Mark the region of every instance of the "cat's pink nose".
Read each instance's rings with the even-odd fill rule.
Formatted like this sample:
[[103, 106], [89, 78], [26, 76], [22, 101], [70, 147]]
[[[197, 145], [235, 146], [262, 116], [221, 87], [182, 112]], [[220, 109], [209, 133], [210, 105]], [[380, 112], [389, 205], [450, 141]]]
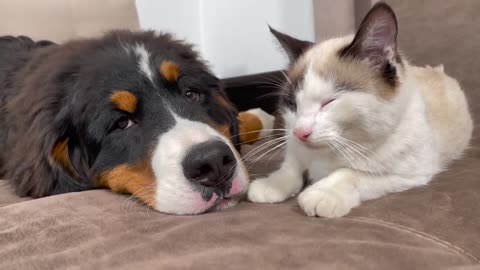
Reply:
[[293, 134], [299, 139], [302, 141], [306, 141], [311, 134], [312, 134], [312, 130], [310, 129], [301, 128], [297, 128], [293, 130]]

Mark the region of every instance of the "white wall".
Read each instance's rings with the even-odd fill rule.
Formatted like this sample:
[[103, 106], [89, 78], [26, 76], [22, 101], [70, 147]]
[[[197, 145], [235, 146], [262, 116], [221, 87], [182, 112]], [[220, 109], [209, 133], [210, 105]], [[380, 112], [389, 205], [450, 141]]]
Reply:
[[177, 0], [136, 0], [137, 9], [141, 28], [173, 32], [179, 37], [195, 44], [204, 58], [210, 62], [213, 70], [219, 78], [224, 78], [258, 73], [281, 69], [287, 65], [287, 58], [280, 49], [268, 30], [267, 23], [280, 31], [288, 33], [305, 40], [314, 40], [314, 28], [313, 5], [312, 0]]

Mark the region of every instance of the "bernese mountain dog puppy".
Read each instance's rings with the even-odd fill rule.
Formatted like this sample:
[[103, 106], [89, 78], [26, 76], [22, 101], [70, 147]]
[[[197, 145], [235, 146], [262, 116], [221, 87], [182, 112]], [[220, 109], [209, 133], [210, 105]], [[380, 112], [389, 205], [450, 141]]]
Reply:
[[190, 45], [175, 39], [170, 35], [147, 32], [114, 31], [100, 38], [73, 41], [60, 45], [46, 41], [34, 42], [30, 38], [6, 36], [0, 38], [0, 159], [0, 177], [9, 179], [20, 196], [38, 197], [105, 187], [115, 192], [133, 194], [149, 206], [162, 212], [176, 214], [196, 214], [233, 206], [246, 191], [249, 181], [247, 172], [235, 147], [239, 138], [238, 113], [226, 96], [218, 80]]

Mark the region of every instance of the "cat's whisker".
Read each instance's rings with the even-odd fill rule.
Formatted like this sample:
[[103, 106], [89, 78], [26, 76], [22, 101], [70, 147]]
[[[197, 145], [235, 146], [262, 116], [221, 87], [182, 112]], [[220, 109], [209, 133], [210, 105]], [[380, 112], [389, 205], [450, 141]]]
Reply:
[[246, 162], [248, 161], [255, 156], [262, 152], [272, 148], [273, 147], [274, 147], [278, 144], [283, 142], [285, 140], [278, 140], [273, 142], [272, 142], [263, 146], [263, 147], [256, 149], [255, 150], [250, 152], [242, 158], [242, 162]]
[[248, 142], [253, 142], [261, 140], [266, 138], [277, 137], [281, 135], [279, 134], [268, 134], [270, 135], [266, 135], [261, 137], [257, 139], [253, 139], [240, 142], [242, 143], [234, 144], [237, 145], [242, 145], [250, 143]]
[[264, 156], [273, 151], [276, 149], [280, 148], [278, 147], [283, 147], [286, 143], [287, 142], [283, 142], [273, 148], [264, 153], [255, 159], [255, 160], [251, 162], [246, 166], [247, 170], [249, 169]]
[[[356, 162], [358, 159], [354, 153], [352, 153], [350, 149], [334, 138], [333, 139], [332, 143], [335, 145], [337, 145], [338, 151], [340, 152], [347, 162], [349, 166], [350, 166], [354, 169], [358, 169], [356, 163]], [[368, 175], [369, 174], [371, 173], [367, 171]], [[342, 150], [343, 148], [343, 152]]]
[[242, 161], [245, 161], [251, 157], [255, 155], [261, 151], [271, 146], [281, 142], [282, 140], [286, 140], [287, 136], [283, 136], [283, 137], [273, 139], [264, 143], [250, 151], [243, 156]]
[[245, 132], [240, 133], [236, 135], [234, 135], [230, 137], [229, 138], [229, 139], [233, 139], [232, 138], [247, 134], [255, 133], [265, 131], [289, 131], [286, 129], [280, 129], [276, 128], [278, 129], [267, 129], [257, 130]]
[[370, 154], [375, 155], [375, 153], [369, 149], [362, 145], [354, 141], [353, 141], [341, 136], [336, 136], [339, 138], [344, 141], [348, 142], [356, 146], [364, 151], [365, 151]]
[[275, 83], [281, 85], [286, 85], [286, 80], [282, 79], [283, 78], [278, 78], [274, 76], [266, 74], [268, 75], [266, 76], [262, 76], [262, 78], [269, 82]]
[[273, 139], [272, 139], [256, 148], [250, 151], [245, 155], [244, 154], [243, 160], [246, 161], [252, 157], [256, 155], [264, 150], [271, 148], [278, 144], [286, 141], [286, 136], [285, 136], [277, 138]]
[[348, 158], [346, 154], [341, 151], [341, 149], [335, 140], [328, 141], [327, 139], [327, 144], [332, 147], [330, 147], [330, 148], [344, 157], [344, 159], [348, 162], [351, 167], [352, 165], [350, 159], [351, 158]]
[[267, 160], [266, 165], [268, 166], [273, 158], [278, 154], [281, 152], [282, 152], [283, 148], [279, 148], [275, 153], [271, 155], [269, 159]]
[[[358, 160], [358, 157], [349, 149], [339, 141], [334, 138], [332, 138], [332, 143], [337, 146], [338, 152], [342, 154], [343, 157], [348, 164], [348, 165], [354, 169], [359, 169], [357, 165], [356, 164], [356, 160]], [[368, 171], [366, 172], [369, 174], [370, 174]], [[342, 150], [343, 148], [343, 152]]]
[[258, 96], [257, 98], [260, 99], [271, 97], [278, 98], [285, 97], [289, 96], [284, 93], [279, 91], [279, 92], [266, 93], [266, 94]]
[[[355, 168], [360, 169], [365, 172], [369, 173], [374, 172], [372, 173], [383, 175], [386, 173], [381, 164], [375, 159], [367, 156], [368, 155], [375, 154], [370, 151], [364, 147], [356, 143], [344, 138], [340, 136], [335, 136], [334, 139], [345, 148], [345, 150], [349, 152], [353, 157], [356, 157], [357, 162], [361, 162], [363, 164], [360, 164], [362, 168]], [[358, 167], [356, 163], [351, 166]], [[366, 154], [361, 151], [368, 152]]]
[[281, 73], [284, 77], [290, 86], [294, 89], [295, 87], [290, 79], [286, 73], [282, 70], [280, 71]]
[[318, 138], [315, 142], [325, 142], [324, 138], [328, 142], [333, 143], [332, 145], [337, 151], [335, 152], [339, 153], [352, 168], [372, 173], [368, 171], [373, 171], [377, 174], [385, 174], [385, 172], [380, 165], [379, 162], [374, 159], [367, 157], [370, 155], [375, 157], [375, 153], [374, 153], [363, 146], [359, 144], [345, 138], [341, 136], [335, 135], [326, 135]]
[[246, 159], [252, 155], [253, 155], [259, 151], [260, 151], [265, 148], [282, 140], [280, 139], [282, 138], [276, 138], [274, 139], [266, 141], [268, 142], [262, 143], [262, 144], [258, 146], [246, 153], [243, 157], [243, 159]]

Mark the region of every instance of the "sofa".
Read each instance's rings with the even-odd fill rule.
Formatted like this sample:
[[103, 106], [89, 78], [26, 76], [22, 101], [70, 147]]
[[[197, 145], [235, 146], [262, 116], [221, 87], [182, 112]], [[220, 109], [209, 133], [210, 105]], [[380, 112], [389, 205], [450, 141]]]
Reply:
[[[6, 180], [0, 180], [0, 269], [450, 269], [461, 270], [480, 269], [480, 133], [476, 128], [471, 145], [463, 158], [453, 163], [449, 169], [438, 175], [429, 185], [364, 203], [345, 217], [332, 219], [306, 217], [294, 198], [282, 204], [255, 204], [244, 201], [232, 209], [195, 216], [175, 216], [163, 214], [147, 208], [132, 197], [103, 190], [97, 190], [59, 195], [38, 199], [20, 198], [15, 195]], [[429, 0], [411, 1], [393, 0], [389, 2], [397, 12], [400, 26], [400, 47], [409, 57], [412, 62], [419, 65], [444, 63], [447, 73], [457, 78], [465, 90], [474, 119], [480, 117], [480, 62], [477, 57], [480, 53], [480, 0], [442, 1]], [[50, 38], [60, 42], [72, 37], [94, 36], [110, 28], [138, 29], [133, 0], [100, 1], [43, 1], [40, 5], [27, 0], [0, 0], [0, 34], [25, 34], [38, 38]], [[257, 81], [250, 83], [248, 77], [226, 80], [226, 90], [241, 109], [260, 106], [273, 111], [275, 98], [244, 99], [237, 91], [249, 91], [248, 95], [253, 97], [266, 89]], [[250, 172], [253, 178], [266, 174], [276, 168], [281, 160], [281, 153], [270, 153], [251, 165]], [[352, 10], [352, 16], [362, 16], [359, 1], [341, 2]], [[257, 146], [244, 145], [241, 152], [247, 153]], [[326, 5], [320, 0], [316, 8]]]

